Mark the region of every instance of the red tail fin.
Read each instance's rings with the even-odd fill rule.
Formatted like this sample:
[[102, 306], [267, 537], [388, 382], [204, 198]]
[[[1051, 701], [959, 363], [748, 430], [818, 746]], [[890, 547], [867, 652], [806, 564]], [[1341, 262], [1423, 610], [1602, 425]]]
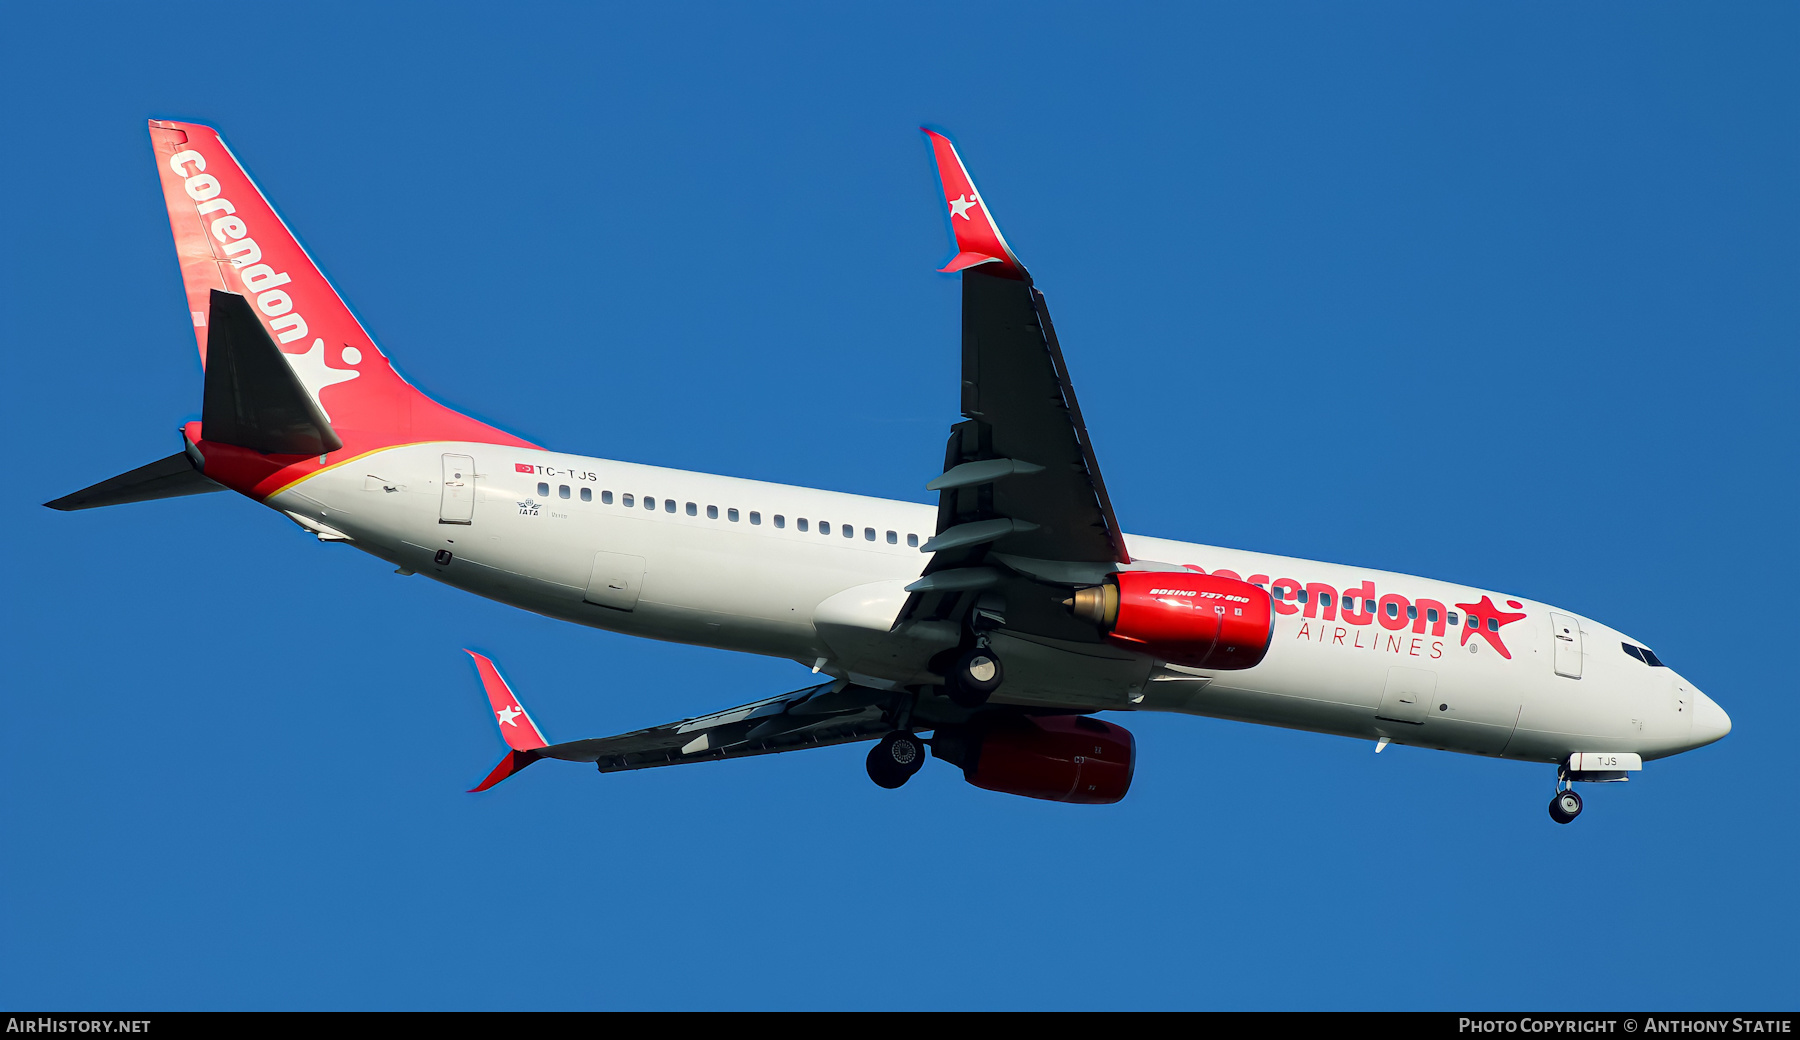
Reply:
[[[407, 383], [395, 370], [212, 128], [197, 124], [151, 121], [149, 126], [202, 363], [207, 355], [209, 296], [214, 289], [241, 295], [253, 302], [257, 314], [344, 443], [345, 457], [377, 448], [421, 441], [475, 441], [525, 446], [529, 443], [438, 404]], [[288, 459], [279, 485], [303, 474]], [[247, 482], [262, 491], [266, 475], [258, 474]], [[245, 491], [243, 476], [222, 482]]]

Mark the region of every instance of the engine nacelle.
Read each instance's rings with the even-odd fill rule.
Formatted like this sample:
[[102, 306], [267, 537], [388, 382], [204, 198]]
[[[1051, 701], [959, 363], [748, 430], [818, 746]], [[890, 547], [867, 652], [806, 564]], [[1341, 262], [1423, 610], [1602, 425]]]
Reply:
[[1272, 640], [1274, 617], [1271, 598], [1267, 590], [1240, 580], [1192, 572], [1127, 572], [1110, 575], [1104, 584], [1080, 590], [1066, 603], [1076, 616], [1100, 626], [1111, 642], [1148, 653], [1171, 663], [1200, 668], [1228, 670], [1249, 668], [1261, 662]]
[[1135, 741], [1128, 729], [1087, 716], [1018, 716], [980, 725], [936, 732], [932, 743], [933, 755], [962, 767], [966, 781], [987, 790], [1046, 800], [1085, 804], [1112, 804], [1122, 799], [1130, 787], [1135, 765]]

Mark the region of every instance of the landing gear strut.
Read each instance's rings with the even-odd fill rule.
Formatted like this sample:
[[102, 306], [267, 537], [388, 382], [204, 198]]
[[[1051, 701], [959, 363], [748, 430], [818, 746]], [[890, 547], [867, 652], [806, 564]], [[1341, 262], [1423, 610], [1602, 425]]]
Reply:
[[923, 766], [925, 759], [925, 746], [922, 740], [911, 732], [897, 731], [886, 735], [871, 748], [866, 760], [866, 767], [871, 780], [884, 789], [896, 789], [903, 785]]
[[953, 703], [965, 708], [976, 708], [985, 703], [1002, 682], [1004, 673], [999, 657], [984, 643], [980, 643], [957, 659], [946, 676], [945, 693]]
[[1573, 789], [1563, 770], [1559, 767], [1558, 790], [1548, 806], [1549, 814], [1554, 821], [1560, 824], [1569, 824], [1581, 813], [1583, 807], [1582, 799]]

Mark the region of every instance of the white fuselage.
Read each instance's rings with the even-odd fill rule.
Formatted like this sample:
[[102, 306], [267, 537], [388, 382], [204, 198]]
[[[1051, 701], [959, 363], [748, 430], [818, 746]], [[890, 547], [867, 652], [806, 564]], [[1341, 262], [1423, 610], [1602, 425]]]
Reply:
[[[359, 549], [449, 584], [546, 615], [635, 635], [793, 659], [836, 676], [889, 688], [934, 681], [924, 664], [936, 647], [889, 629], [928, 558], [917, 548], [936, 531], [934, 506], [482, 443], [431, 443], [389, 448], [330, 466], [274, 494], [266, 502], [329, 539], [341, 534]], [[1411, 576], [1128, 534], [1134, 569], [1227, 571], [1262, 585], [1282, 579], [1335, 590], [1329, 601], [1279, 602], [1273, 642], [1262, 663], [1241, 671], [1186, 670], [1105, 644], [1072, 644], [1001, 634], [994, 641], [1009, 670], [995, 702], [1084, 710], [1153, 710], [1205, 715], [1484, 755], [1555, 762], [1574, 752], [1634, 752], [1649, 760], [1716, 740], [1730, 726], [1723, 713], [1680, 675], [1626, 655], [1623, 635], [1597, 622], [1519, 597]], [[1340, 619], [1336, 600], [1366, 583], [1418, 606], [1420, 617]], [[1443, 616], [1484, 599], [1523, 616], [1489, 639]], [[474, 460], [473, 471], [456, 485], [460, 456]]]

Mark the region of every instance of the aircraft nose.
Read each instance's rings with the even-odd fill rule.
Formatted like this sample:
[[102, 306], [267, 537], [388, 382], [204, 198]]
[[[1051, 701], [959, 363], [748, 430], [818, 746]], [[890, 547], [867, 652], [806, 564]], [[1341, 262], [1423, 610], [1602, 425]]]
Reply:
[[1732, 725], [1730, 717], [1718, 704], [1705, 694], [1696, 691], [1692, 734], [1690, 748], [1696, 748], [1719, 740], [1730, 732]]

